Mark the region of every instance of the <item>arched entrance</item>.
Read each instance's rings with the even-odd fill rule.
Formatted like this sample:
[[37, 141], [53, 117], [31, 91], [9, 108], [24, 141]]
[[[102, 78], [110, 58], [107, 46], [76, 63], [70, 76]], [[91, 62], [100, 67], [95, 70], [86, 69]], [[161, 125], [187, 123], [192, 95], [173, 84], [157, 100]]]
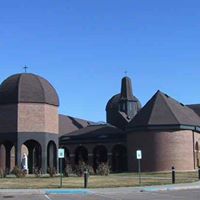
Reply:
[[11, 150], [13, 147], [14, 146], [12, 142], [6, 141], [4, 142], [0, 145], [0, 168], [4, 170], [6, 173], [10, 173], [10, 172], [12, 168], [11, 167]]
[[107, 157], [107, 150], [105, 146], [102, 145], [96, 146], [93, 151], [93, 166], [95, 173], [97, 168], [98, 168], [99, 164], [104, 163], [106, 163], [108, 158]]
[[57, 150], [56, 145], [54, 141], [50, 141], [48, 144], [47, 149], [47, 164], [48, 168], [52, 168], [57, 169]]
[[112, 150], [112, 171], [115, 172], [122, 172], [127, 171], [127, 151], [125, 146], [121, 145], [115, 145]]
[[41, 146], [37, 141], [33, 140], [28, 140], [23, 144], [27, 147], [28, 151], [28, 165], [29, 173], [33, 173], [35, 169], [36, 170], [37, 168], [37, 170], [41, 169], [41, 163], [42, 163], [41, 159], [42, 155]]
[[88, 152], [86, 148], [82, 146], [80, 146], [76, 148], [75, 153], [75, 164], [77, 165], [81, 163], [81, 162], [88, 163]]

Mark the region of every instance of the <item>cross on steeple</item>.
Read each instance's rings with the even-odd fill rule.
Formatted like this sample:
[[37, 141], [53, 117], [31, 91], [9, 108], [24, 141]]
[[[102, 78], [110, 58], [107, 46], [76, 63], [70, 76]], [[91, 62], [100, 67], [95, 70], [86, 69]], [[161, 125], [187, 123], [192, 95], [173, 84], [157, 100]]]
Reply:
[[125, 76], [127, 76], [128, 72], [126, 69], [124, 72]]
[[25, 73], [27, 73], [27, 69], [28, 67], [26, 65], [23, 67], [25, 71]]

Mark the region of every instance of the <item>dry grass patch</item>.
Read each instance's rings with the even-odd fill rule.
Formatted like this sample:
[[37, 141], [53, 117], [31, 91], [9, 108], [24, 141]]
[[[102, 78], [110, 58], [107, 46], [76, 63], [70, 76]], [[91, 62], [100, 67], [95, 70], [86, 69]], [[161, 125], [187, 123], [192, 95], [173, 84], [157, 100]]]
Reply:
[[[0, 188], [27, 188], [25, 189], [31, 188], [35, 189], [44, 188], [59, 188], [60, 184], [60, 177], [41, 177], [37, 178], [32, 176], [28, 176], [23, 178], [17, 178], [13, 177], [3, 178], [0, 179]], [[123, 173], [119, 174], [111, 174], [108, 176], [90, 176], [88, 182], [88, 187], [91, 188], [117, 187], [130, 187], [139, 185], [138, 174], [136, 173]], [[171, 184], [171, 173], [142, 173], [142, 185], [152, 185]], [[83, 177], [70, 176], [72, 177], [63, 177], [63, 188], [83, 188], [84, 182]], [[198, 180], [198, 176], [197, 172], [177, 172], [176, 175], [176, 183], [193, 182]]]

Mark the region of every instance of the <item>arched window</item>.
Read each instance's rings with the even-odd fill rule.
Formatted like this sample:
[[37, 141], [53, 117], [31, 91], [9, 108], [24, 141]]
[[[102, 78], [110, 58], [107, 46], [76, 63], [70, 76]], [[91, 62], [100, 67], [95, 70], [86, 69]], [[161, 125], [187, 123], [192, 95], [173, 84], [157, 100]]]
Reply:
[[77, 164], [77, 165], [81, 162], [88, 163], [88, 152], [86, 148], [82, 146], [80, 146], [76, 148], [75, 153], [75, 164]]
[[104, 163], [108, 162], [107, 161], [107, 150], [105, 146], [101, 145], [97, 146], [96, 146], [93, 151], [93, 164], [94, 170], [96, 170], [99, 164]]
[[122, 172], [127, 171], [127, 151], [125, 146], [121, 145], [115, 145], [112, 150], [112, 171], [115, 172]]

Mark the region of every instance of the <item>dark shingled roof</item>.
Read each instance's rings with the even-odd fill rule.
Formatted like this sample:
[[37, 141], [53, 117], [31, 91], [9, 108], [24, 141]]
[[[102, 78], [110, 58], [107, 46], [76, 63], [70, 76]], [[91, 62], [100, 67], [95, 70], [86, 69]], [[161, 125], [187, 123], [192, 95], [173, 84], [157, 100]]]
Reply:
[[139, 100], [134, 96], [133, 97], [132, 88], [131, 79], [128, 77], [126, 76], [122, 78], [121, 85], [121, 93], [114, 95], [108, 102], [106, 106], [106, 111], [108, 111], [110, 109], [116, 108], [118, 111], [119, 102], [123, 100], [126, 100], [131, 101], [136, 103], [139, 110], [141, 108], [141, 104]]
[[156, 93], [139, 112], [135, 117], [129, 124], [129, 128], [140, 127], [157, 126], [157, 125], [161, 126], [176, 125], [195, 126], [199, 127], [200, 125], [200, 119], [199, 117], [193, 110], [186, 106], [178, 102], [172, 98], [165, 94], [159, 91], [156, 92]]
[[193, 110], [196, 114], [198, 114], [199, 117], [200, 115], [200, 104], [193, 104], [189, 105], [186, 105]]
[[82, 139], [87, 139], [85, 140], [92, 139], [104, 139], [109, 138], [114, 136], [116, 140], [117, 139], [120, 139], [121, 137], [125, 137], [125, 136], [124, 132], [117, 128], [111, 125], [107, 124], [100, 124], [98, 125], [91, 125], [76, 131], [72, 132], [68, 134], [66, 134], [60, 137], [60, 139], [63, 143], [65, 140]]
[[136, 99], [133, 97], [132, 88], [131, 80], [130, 78], [126, 76], [127, 77], [123, 77], [122, 79], [121, 88], [121, 92], [120, 99], [122, 100], [126, 100], [133, 101]]
[[83, 128], [86, 127], [91, 123], [93, 123], [86, 120], [81, 119], [72, 117], [70, 116], [63, 115], [59, 115], [59, 134], [61, 135], [68, 134], [72, 132]]
[[[114, 109], [114, 108], [118, 109], [119, 103], [121, 99], [121, 93], [114, 95], [108, 102], [106, 106], [106, 111], [110, 109]], [[141, 104], [139, 100], [134, 95], [132, 99], [132, 101], [136, 103], [138, 107], [138, 111], [141, 107]]]
[[16, 74], [9, 77], [5, 80], [4, 80], [0, 86], [0, 104], [31, 103], [46, 103], [52, 105], [59, 106], [59, 99], [56, 91], [52, 85], [45, 79], [37, 75], [29, 73], [22, 73], [20, 74]]

